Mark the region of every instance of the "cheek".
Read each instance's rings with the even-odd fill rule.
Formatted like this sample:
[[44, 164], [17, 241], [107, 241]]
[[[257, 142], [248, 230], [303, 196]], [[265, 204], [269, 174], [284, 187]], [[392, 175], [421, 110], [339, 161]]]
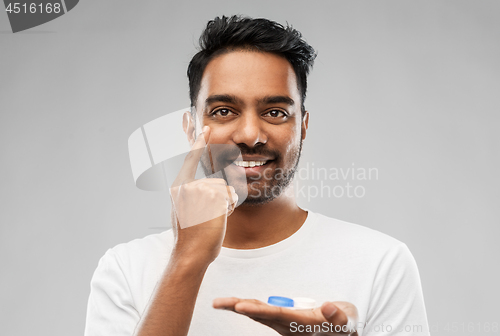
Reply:
[[284, 156], [289, 156], [294, 155], [295, 151], [296, 151], [300, 144], [301, 138], [301, 128], [290, 130], [287, 132], [280, 133], [276, 133], [276, 140], [279, 147], [281, 149]]
[[231, 131], [228, 127], [224, 127], [219, 125], [209, 124], [207, 125], [209, 125], [211, 129], [209, 142], [213, 144], [226, 144], [230, 142], [232, 132]]

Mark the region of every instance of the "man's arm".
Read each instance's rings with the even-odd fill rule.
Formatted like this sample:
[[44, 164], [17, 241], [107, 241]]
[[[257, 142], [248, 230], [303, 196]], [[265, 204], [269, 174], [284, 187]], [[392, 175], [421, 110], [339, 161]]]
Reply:
[[144, 312], [138, 310], [126, 275], [123, 271], [121, 262], [113, 250], [109, 250], [100, 261], [91, 282], [91, 293], [89, 299], [85, 332], [86, 336], [110, 335], [117, 336], [131, 336], [134, 332], [136, 336], [152, 335], [156, 336], [173, 335], [178, 336], [187, 335], [200, 286], [207, 268], [220, 252], [226, 228], [227, 217], [234, 209], [238, 198], [233, 187], [228, 186], [224, 180], [215, 178], [198, 180], [194, 180], [198, 163], [208, 141], [211, 130], [207, 127], [194, 143], [191, 152], [187, 155], [182, 168], [170, 191], [172, 198], [172, 225], [175, 237], [175, 242], [168, 264], [160, 278]]
[[210, 134], [210, 128], [204, 127], [204, 133], [198, 137], [186, 159], [180, 172], [170, 191], [173, 203], [172, 210], [172, 224], [176, 239], [174, 248], [169, 263], [152, 296], [148, 306], [142, 318], [135, 331], [135, 336], [180, 336], [187, 335], [200, 286], [207, 268], [214, 259], [219, 255], [226, 229], [227, 217], [234, 208], [237, 201], [237, 195], [233, 187], [228, 186], [223, 179], [210, 179], [194, 180], [197, 166]]
[[185, 258], [173, 252], [171, 259], [160, 280], [156, 288], [149, 305], [143, 317], [137, 327], [135, 335], [139, 336], [150, 335], [187, 335], [200, 285], [203, 279], [208, 264], [198, 260]]

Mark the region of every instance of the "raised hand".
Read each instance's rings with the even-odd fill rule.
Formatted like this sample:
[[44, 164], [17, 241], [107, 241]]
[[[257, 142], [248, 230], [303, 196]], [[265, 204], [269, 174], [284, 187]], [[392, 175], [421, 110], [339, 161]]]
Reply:
[[232, 186], [228, 186], [225, 180], [220, 178], [210, 178], [195, 180], [195, 176], [198, 164], [209, 142], [210, 134], [210, 128], [206, 126], [198, 137], [186, 157], [182, 168], [170, 189], [171, 198], [173, 203], [172, 212], [172, 224], [176, 238], [176, 251], [178, 256], [189, 258], [196, 258], [206, 263], [213, 261], [219, 255], [225, 233], [227, 218], [233, 211], [238, 199], [236, 192]]

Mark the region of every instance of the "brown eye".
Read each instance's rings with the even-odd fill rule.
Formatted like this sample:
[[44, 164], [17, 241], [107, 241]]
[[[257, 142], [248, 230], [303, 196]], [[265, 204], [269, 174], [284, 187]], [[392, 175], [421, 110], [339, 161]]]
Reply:
[[279, 118], [286, 117], [286, 115], [283, 111], [277, 110], [272, 110], [268, 112], [265, 114], [273, 118]]
[[224, 117], [231, 115], [233, 113], [230, 110], [226, 109], [220, 109], [216, 111], [212, 114], [215, 115], [216, 115]]

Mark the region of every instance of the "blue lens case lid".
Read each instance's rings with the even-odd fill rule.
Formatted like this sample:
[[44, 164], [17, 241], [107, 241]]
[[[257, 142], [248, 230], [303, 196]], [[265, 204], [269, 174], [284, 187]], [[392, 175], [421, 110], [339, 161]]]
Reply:
[[268, 299], [268, 304], [281, 307], [294, 307], [294, 300], [290, 298], [278, 296], [270, 296]]

